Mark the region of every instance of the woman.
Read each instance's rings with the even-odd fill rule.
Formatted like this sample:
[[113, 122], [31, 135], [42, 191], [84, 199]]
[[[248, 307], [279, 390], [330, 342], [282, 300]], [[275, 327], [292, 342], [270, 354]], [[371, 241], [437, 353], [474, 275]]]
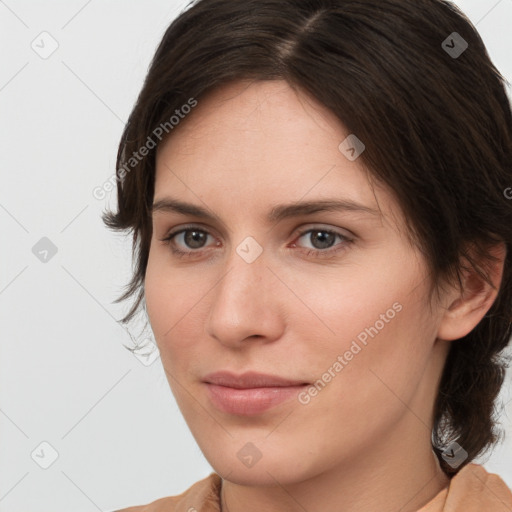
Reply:
[[118, 211], [103, 218], [111, 229], [133, 230], [136, 267], [129, 289], [119, 300], [136, 295], [136, 302], [123, 321], [128, 322], [141, 306], [147, 313], [172, 392], [197, 443], [215, 471], [182, 494], [127, 511], [329, 511], [362, 512], [512, 511], [512, 494], [501, 478], [472, 462], [497, 442], [495, 401], [504, 380], [506, 363], [500, 355], [510, 339], [512, 310], [512, 205], [504, 192], [512, 183], [512, 117], [502, 78], [493, 65], [475, 28], [451, 3], [432, 0], [199, 0], [170, 25], [157, 51], [118, 150]]

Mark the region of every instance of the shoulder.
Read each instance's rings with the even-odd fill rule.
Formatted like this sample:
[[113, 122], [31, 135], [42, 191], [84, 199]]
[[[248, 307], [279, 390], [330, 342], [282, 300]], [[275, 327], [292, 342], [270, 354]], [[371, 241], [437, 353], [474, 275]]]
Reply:
[[113, 512], [220, 512], [220, 491], [222, 480], [220, 476], [216, 473], [211, 473], [209, 476], [199, 481], [194, 484], [180, 495], [162, 498], [150, 503], [146, 505], [132, 507], [118, 510]]
[[445, 510], [460, 510], [456, 507], [464, 507], [464, 511], [470, 512], [484, 510], [488, 512], [507, 510], [512, 510], [512, 491], [506, 484], [499, 475], [490, 473], [481, 465], [470, 463], [460, 470], [452, 479], [450, 483], [446, 499]]

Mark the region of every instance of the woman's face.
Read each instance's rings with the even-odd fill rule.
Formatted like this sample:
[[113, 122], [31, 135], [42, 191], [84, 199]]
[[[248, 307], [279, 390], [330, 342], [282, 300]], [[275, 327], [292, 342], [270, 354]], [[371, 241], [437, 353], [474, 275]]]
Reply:
[[[372, 190], [352, 139], [339, 146], [350, 135], [329, 111], [305, 95], [298, 95], [283, 81], [231, 84], [205, 97], [158, 151], [153, 216], [153, 233], [145, 282], [147, 310], [171, 389], [195, 439], [213, 468], [222, 476], [239, 483], [287, 483], [300, 481], [331, 469], [381, 463], [384, 457], [414, 457], [415, 446], [430, 447], [431, 410], [449, 342], [435, 341], [443, 310], [435, 304], [429, 308], [426, 263], [407, 239], [403, 215], [391, 194], [380, 186]], [[237, 376], [247, 372], [257, 372], [307, 385], [261, 389], [235, 389], [205, 382], [211, 373], [225, 370]], [[261, 387], [272, 383], [236, 380], [239, 386]], [[171, 202], [186, 203], [190, 208], [172, 207]], [[168, 243], [161, 240], [179, 231]]]

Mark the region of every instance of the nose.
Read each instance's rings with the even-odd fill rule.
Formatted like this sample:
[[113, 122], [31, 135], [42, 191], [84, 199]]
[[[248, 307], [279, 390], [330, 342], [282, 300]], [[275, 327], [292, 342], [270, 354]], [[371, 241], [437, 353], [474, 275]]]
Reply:
[[264, 343], [273, 341], [281, 337], [284, 328], [285, 316], [279, 290], [280, 283], [273, 272], [268, 268], [265, 256], [265, 250], [256, 260], [249, 263], [240, 256], [234, 248], [232, 254], [222, 269], [222, 277], [212, 291], [210, 310], [206, 324], [207, 334], [221, 343], [232, 348], [238, 348], [246, 345], [247, 339], [258, 340]]

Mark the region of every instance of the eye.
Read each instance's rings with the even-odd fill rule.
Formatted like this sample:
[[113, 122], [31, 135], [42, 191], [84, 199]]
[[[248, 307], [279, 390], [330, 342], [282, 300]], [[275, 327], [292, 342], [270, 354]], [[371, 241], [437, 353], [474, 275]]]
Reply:
[[165, 244], [169, 245], [173, 253], [179, 257], [189, 256], [196, 252], [199, 253], [199, 250], [205, 247], [208, 237], [213, 238], [213, 236], [206, 231], [195, 227], [187, 227], [174, 232], [169, 233], [166, 237], [160, 240]]
[[[342, 250], [344, 250], [354, 240], [340, 232], [330, 229], [319, 227], [301, 231], [297, 240], [305, 239], [302, 243], [298, 244], [294, 241], [290, 247], [304, 247], [304, 243], [309, 244], [303, 251], [307, 256], [324, 257], [330, 257]], [[170, 233], [160, 241], [169, 246], [173, 254], [178, 257], [190, 257], [201, 256], [202, 250], [208, 247], [208, 238], [214, 239], [214, 237], [207, 231], [196, 226], [188, 226]], [[216, 242], [214, 246], [219, 246], [221, 242]], [[340, 242], [336, 243], [337, 238]]]
[[[307, 250], [306, 252], [308, 256], [315, 255], [323, 257], [326, 256], [331, 256], [341, 250], [346, 249], [348, 244], [350, 244], [353, 240], [347, 236], [337, 231], [318, 227], [300, 232], [298, 240], [303, 239], [307, 245], [309, 242], [309, 247], [306, 245]], [[337, 239], [341, 241], [337, 245], [335, 243]], [[297, 246], [297, 243], [292, 243], [293, 247]]]

